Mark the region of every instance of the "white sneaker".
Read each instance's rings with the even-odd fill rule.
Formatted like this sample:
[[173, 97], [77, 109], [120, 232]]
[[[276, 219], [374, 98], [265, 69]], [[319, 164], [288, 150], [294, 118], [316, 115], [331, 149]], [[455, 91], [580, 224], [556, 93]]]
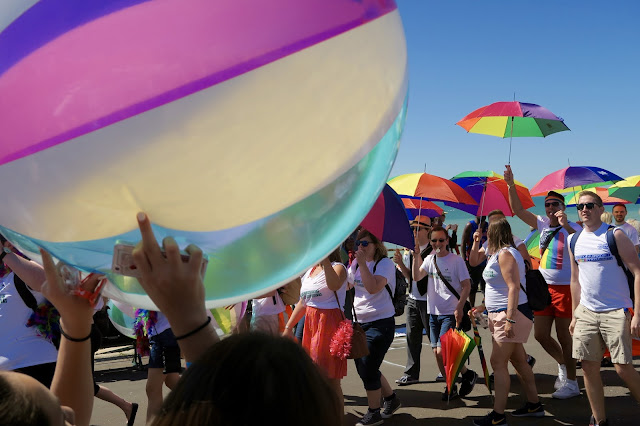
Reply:
[[566, 380], [565, 384], [552, 394], [552, 397], [558, 399], [568, 399], [580, 395], [581, 393], [577, 383], [577, 381], [571, 380]]
[[567, 381], [567, 377], [566, 366], [564, 365], [559, 364], [558, 367], [558, 376], [554, 384], [554, 388], [557, 390], [561, 388], [565, 385]]

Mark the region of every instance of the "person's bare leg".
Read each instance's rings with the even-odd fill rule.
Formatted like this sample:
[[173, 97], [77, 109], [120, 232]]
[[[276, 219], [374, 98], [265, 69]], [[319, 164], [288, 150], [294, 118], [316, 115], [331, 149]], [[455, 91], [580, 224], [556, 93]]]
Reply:
[[[564, 364], [564, 357], [561, 345], [551, 336], [551, 329], [554, 319], [552, 316], [536, 316], [534, 323], [534, 335], [536, 340], [540, 343], [543, 348], [551, 357], [555, 359], [558, 364]], [[575, 371], [574, 376], [575, 378]]]
[[527, 356], [523, 346], [521, 343], [516, 343], [517, 346], [512, 353], [510, 360], [515, 369], [520, 380], [528, 402], [535, 403], [539, 402], [535, 379], [531, 366], [527, 362]]
[[180, 374], [176, 372], [174, 373], [169, 373], [164, 375], [164, 382], [167, 387], [172, 390], [174, 389], [176, 385], [180, 378]]
[[569, 326], [572, 318], [555, 318], [556, 332], [560, 346], [561, 346], [563, 357], [563, 364], [565, 365], [567, 373], [567, 378], [570, 380], [576, 380], [576, 362], [572, 355], [572, 337], [569, 331]]
[[378, 390], [368, 390], [366, 391], [368, 403], [369, 408], [374, 409], [379, 409], [381, 406], [381, 389], [376, 389]]
[[640, 376], [632, 364], [614, 364], [616, 371], [621, 378], [625, 383], [633, 397], [640, 403]]
[[147, 415], [147, 423], [160, 412], [163, 400], [162, 386], [164, 381], [163, 368], [148, 368], [148, 376], [146, 386], [146, 392], [148, 400]]
[[507, 403], [510, 386], [510, 377], [508, 369], [508, 362], [516, 346], [514, 343], [499, 343], [493, 340], [493, 348], [490, 360], [492, 368], [494, 371], [494, 386], [495, 390], [494, 411], [499, 414], [504, 414]]
[[99, 389], [95, 396], [100, 399], [107, 402], [111, 403], [119, 407], [124, 413], [128, 421], [131, 415], [133, 404], [127, 401], [109, 389], [103, 386], [98, 385]]
[[605, 405], [604, 400], [604, 391], [600, 373], [600, 361], [592, 361], [582, 360], [582, 367], [586, 392], [588, 397], [592, 413], [597, 422], [606, 419]]
[[446, 377], [443, 359], [442, 355], [441, 348], [437, 347], [432, 349], [434, 350], [433, 351], [439, 370], [443, 377]]
[[383, 397], [387, 397], [391, 396], [394, 392], [386, 378], [382, 373], [380, 378], [381, 382], [381, 396]]

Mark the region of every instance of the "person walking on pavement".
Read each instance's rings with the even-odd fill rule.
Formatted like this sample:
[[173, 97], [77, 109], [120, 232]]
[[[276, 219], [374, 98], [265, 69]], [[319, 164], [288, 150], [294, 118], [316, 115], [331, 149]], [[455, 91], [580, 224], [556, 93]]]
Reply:
[[[512, 210], [523, 222], [538, 229], [540, 233], [540, 246], [541, 260], [539, 269], [547, 283], [551, 297], [551, 304], [543, 310], [535, 312], [534, 332], [536, 339], [547, 353], [558, 362], [558, 375], [554, 385], [555, 391], [551, 396], [560, 399], [566, 399], [580, 395], [580, 391], [576, 378], [576, 363], [572, 356], [572, 341], [569, 331], [572, 313], [570, 284], [571, 272], [567, 242], [569, 235], [581, 229], [579, 225], [568, 220], [565, 210], [564, 197], [551, 190], [545, 198], [545, 217], [536, 215], [524, 209], [517, 194], [512, 169], [507, 165], [504, 174], [508, 187], [510, 205]], [[551, 335], [551, 328], [555, 320], [557, 342]]]
[[[581, 361], [586, 391], [592, 411], [590, 426], [607, 426], [603, 384], [600, 374], [601, 362], [605, 348], [609, 349], [616, 372], [623, 380], [636, 400], [640, 402], [640, 376], [632, 364], [632, 338], [640, 338], [640, 317], [632, 315], [629, 308], [634, 307], [637, 313], [640, 309], [640, 260], [631, 241], [624, 232], [618, 232], [619, 227], [609, 231], [609, 226], [600, 219], [604, 209], [601, 198], [591, 191], [582, 191], [579, 195], [577, 209], [584, 228], [581, 232], [573, 234], [570, 241], [571, 275], [571, 285], [573, 313], [569, 328], [573, 339], [573, 357]], [[629, 284], [623, 268], [619, 264], [609, 242], [610, 232], [617, 248], [618, 255], [632, 274], [635, 300], [631, 300]]]
[[[439, 226], [432, 228], [430, 241], [434, 251], [423, 260], [422, 255], [415, 254], [413, 265], [413, 275], [417, 280], [428, 278], [427, 300], [429, 315], [430, 341], [441, 374], [445, 377], [445, 371], [440, 338], [450, 329], [460, 327], [464, 314], [463, 310], [470, 291], [470, 280], [469, 273], [463, 259], [449, 251], [449, 236], [446, 230]], [[464, 397], [472, 391], [478, 377], [477, 373], [463, 365], [461, 372], [462, 381], [459, 394], [454, 380], [452, 389], [445, 388], [441, 399], [445, 400], [455, 399], [459, 396]]]
[[[394, 261], [402, 272], [406, 279], [410, 283], [406, 309], [406, 330], [407, 352], [407, 361], [403, 376], [395, 381], [399, 386], [411, 385], [419, 382], [420, 368], [420, 360], [424, 329], [430, 335], [427, 301], [427, 293], [428, 277], [418, 280], [413, 280], [411, 270], [414, 254], [410, 253], [403, 258], [397, 250], [394, 256]], [[426, 216], [417, 216], [410, 224], [414, 234], [414, 238], [418, 243], [420, 253], [423, 259], [431, 252], [432, 248], [429, 242], [429, 238], [431, 227], [431, 219]]]

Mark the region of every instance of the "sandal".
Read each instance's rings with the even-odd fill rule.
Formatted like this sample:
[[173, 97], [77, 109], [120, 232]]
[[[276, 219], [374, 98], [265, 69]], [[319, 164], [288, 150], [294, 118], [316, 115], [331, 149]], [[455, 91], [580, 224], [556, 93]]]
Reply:
[[132, 407], [131, 414], [127, 423], [127, 426], [133, 426], [139, 406], [137, 403], [132, 403]]

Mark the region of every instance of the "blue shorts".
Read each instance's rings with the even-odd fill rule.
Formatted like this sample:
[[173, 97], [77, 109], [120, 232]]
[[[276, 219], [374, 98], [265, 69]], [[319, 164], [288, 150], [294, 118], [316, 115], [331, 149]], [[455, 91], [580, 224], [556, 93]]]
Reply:
[[441, 347], [440, 337], [446, 333], [450, 328], [455, 328], [456, 324], [455, 315], [441, 315], [429, 314], [430, 336], [431, 348]]
[[164, 374], [175, 373], [179, 373], [181, 370], [180, 349], [173, 333], [170, 328], [149, 338], [150, 346], [150, 354], [148, 368], [162, 368]]

